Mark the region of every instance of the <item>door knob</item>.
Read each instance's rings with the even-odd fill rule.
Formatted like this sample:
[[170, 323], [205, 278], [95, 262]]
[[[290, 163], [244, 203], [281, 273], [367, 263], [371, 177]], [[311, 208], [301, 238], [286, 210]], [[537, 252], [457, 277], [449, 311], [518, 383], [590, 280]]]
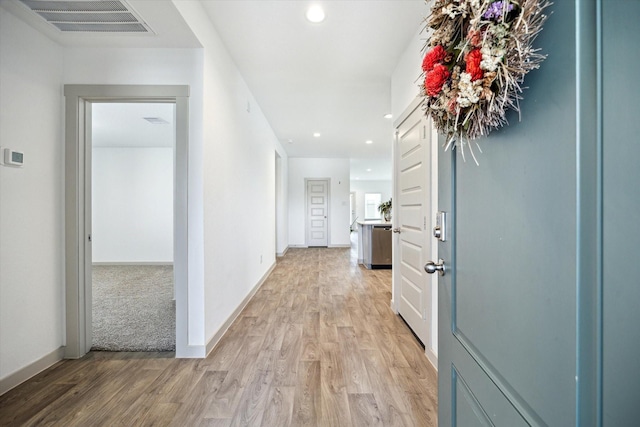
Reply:
[[401, 233], [401, 229], [399, 228], [394, 228], [393, 231], [395, 233]]
[[437, 264], [432, 261], [427, 262], [424, 267], [425, 271], [429, 274], [433, 274], [437, 271], [441, 277], [445, 275], [445, 266], [444, 261], [443, 259], [439, 259]]

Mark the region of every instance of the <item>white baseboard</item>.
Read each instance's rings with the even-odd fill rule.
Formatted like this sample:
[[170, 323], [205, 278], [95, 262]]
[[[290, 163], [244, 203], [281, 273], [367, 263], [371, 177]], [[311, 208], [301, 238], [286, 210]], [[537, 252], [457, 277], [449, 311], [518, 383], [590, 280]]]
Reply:
[[176, 359], [185, 358], [206, 358], [206, 349], [204, 345], [189, 345], [185, 348], [181, 348], [179, 352], [176, 345], [176, 352], [175, 357]]
[[64, 353], [64, 346], [57, 349], [19, 370], [0, 380], [0, 396], [43, 371], [63, 359]]
[[263, 284], [274, 269], [276, 265], [275, 261], [267, 271], [244, 299], [208, 342], [206, 346], [206, 352], [205, 357], [209, 355], [209, 354], [221, 339], [229, 328]]
[[335, 245], [330, 245], [327, 247], [332, 248], [350, 248], [351, 246], [351, 244], [337, 244]]
[[287, 246], [284, 250], [284, 251], [280, 253], [276, 253], [277, 257], [281, 257], [285, 255], [289, 249], [289, 246]]
[[174, 262], [93, 262], [92, 265], [97, 266], [172, 266]]
[[308, 248], [308, 246], [304, 244], [290, 244], [289, 247], [296, 248]]
[[438, 370], [438, 364], [437, 355], [430, 349], [425, 348], [425, 355], [426, 357], [434, 368], [437, 374]]
[[390, 305], [391, 309], [392, 310], [394, 314], [398, 315], [399, 313], [394, 300], [392, 297]]

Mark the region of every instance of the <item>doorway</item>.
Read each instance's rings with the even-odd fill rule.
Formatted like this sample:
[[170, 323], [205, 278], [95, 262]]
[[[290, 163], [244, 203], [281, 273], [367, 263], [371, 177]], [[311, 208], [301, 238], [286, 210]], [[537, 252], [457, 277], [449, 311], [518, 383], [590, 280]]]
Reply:
[[329, 243], [329, 221], [328, 217], [329, 207], [329, 179], [305, 179], [306, 183], [306, 211], [307, 247], [327, 247]]
[[136, 86], [66, 85], [64, 89], [65, 101], [65, 155], [65, 184], [67, 190], [65, 194], [65, 220], [66, 332], [65, 358], [80, 358], [90, 350], [92, 342], [92, 300], [91, 277], [92, 271], [91, 174], [91, 124], [92, 103], [123, 102], [175, 103], [175, 147], [173, 161], [173, 271], [173, 281], [175, 285], [175, 326], [176, 356], [194, 353], [188, 344], [188, 230], [187, 226], [188, 124], [188, 86]]
[[355, 222], [356, 224], [357, 218], [356, 192], [352, 191], [351, 193], [350, 191], [350, 217], [351, 231], [355, 231], [356, 229]]
[[393, 307], [402, 317], [422, 343], [427, 357], [433, 365], [437, 367], [437, 337], [438, 317], [437, 280], [432, 276], [427, 275], [423, 267], [428, 260], [437, 259], [437, 243], [431, 236], [436, 207], [437, 187], [437, 145], [432, 142], [437, 141], [430, 122], [422, 112], [420, 99], [409, 107], [396, 124], [396, 139], [394, 147], [394, 183], [395, 187], [394, 206], [394, 230], [397, 236], [394, 241], [394, 269]]
[[173, 274], [173, 203], [175, 132], [175, 103], [129, 103], [91, 102], [91, 125], [87, 131], [91, 141], [90, 167], [91, 193], [87, 196], [91, 201], [91, 250], [92, 256], [91, 271], [92, 309], [92, 350], [113, 351], [175, 351], [175, 308]]

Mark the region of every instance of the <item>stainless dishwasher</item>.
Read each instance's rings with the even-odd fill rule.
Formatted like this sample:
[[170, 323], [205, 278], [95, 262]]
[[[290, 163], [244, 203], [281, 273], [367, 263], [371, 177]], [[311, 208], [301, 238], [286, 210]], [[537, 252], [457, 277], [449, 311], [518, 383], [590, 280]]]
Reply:
[[392, 268], [392, 229], [391, 225], [373, 225], [371, 235], [370, 256], [371, 264], [370, 268]]

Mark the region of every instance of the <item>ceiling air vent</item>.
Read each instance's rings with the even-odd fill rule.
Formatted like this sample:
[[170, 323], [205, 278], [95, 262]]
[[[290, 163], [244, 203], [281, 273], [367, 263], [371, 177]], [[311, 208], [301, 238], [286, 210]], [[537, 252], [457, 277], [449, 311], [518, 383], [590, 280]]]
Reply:
[[69, 0], [63, 1], [41, 0], [19, 0], [26, 6], [59, 30], [63, 32], [98, 32], [121, 33], [154, 33], [149, 27], [124, 0]]
[[152, 124], [169, 124], [169, 122], [162, 118], [158, 117], [144, 117], [142, 118]]

